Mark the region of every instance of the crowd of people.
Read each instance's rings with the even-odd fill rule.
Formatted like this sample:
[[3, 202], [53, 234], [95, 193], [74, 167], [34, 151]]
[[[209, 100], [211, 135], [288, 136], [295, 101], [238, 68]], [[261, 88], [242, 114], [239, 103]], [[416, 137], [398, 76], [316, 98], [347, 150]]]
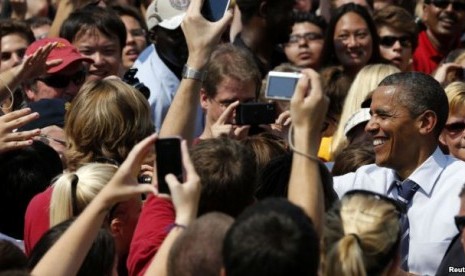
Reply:
[[[365, 275], [447, 275], [465, 272], [465, 38], [465, 0], [328, 0], [231, 0], [222, 17], [215, 21], [205, 19], [202, 6], [206, 0], [1, 0], [0, 29], [0, 193], [0, 275]], [[290, 73], [297, 77], [291, 98], [269, 99], [267, 92], [270, 71]], [[173, 158], [162, 159], [158, 141], [165, 139], [179, 140], [183, 175], [157, 175], [157, 168], [174, 161], [177, 150], [168, 152]], [[261, 123], [260, 106], [272, 111], [271, 122]], [[241, 123], [247, 107], [254, 123]], [[169, 193], [161, 192], [160, 178], [167, 182]]]

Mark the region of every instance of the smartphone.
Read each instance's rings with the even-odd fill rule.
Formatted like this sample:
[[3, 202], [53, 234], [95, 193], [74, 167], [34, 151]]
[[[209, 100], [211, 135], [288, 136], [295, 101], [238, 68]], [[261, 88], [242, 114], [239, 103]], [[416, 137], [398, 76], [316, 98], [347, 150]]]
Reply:
[[235, 123], [238, 125], [251, 125], [270, 124], [275, 122], [277, 116], [276, 105], [273, 103], [266, 103], [253, 102], [249, 103], [240, 103], [236, 109]]
[[219, 20], [223, 17], [227, 10], [229, 6], [230, 0], [205, 0], [203, 5], [202, 8], [201, 13], [204, 17], [206, 19], [212, 22], [215, 22]]
[[265, 98], [270, 99], [285, 100], [289, 101], [292, 97], [294, 93], [295, 88], [300, 77], [301, 77], [301, 73], [293, 72], [284, 72], [270, 71], [267, 77], [266, 87], [265, 92]]
[[164, 138], [158, 138], [155, 143], [156, 155], [156, 165], [157, 171], [158, 189], [159, 193], [171, 194], [167, 183], [165, 180], [165, 176], [170, 173], [174, 174], [178, 181], [183, 182], [183, 168], [182, 164], [181, 141], [181, 137], [168, 137]]

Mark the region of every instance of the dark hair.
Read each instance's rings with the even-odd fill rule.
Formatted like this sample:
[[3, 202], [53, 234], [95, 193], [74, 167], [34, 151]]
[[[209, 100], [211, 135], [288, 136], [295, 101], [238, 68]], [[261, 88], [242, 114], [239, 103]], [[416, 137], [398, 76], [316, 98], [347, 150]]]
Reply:
[[[98, 233], [79, 270], [77, 274], [79, 276], [92, 275], [101, 275], [108, 276], [112, 275], [112, 271], [115, 263], [115, 244], [114, 239], [107, 229], [101, 228]], [[70, 226], [74, 221], [74, 219], [69, 219], [51, 228], [44, 234], [31, 251], [28, 263], [28, 268], [31, 270], [37, 265], [40, 260]]]
[[197, 275], [208, 276], [218, 276], [222, 266], [222, 251], [224, 236], [234, 220], [232, 217], [218, 212], [212, 212], [198, 218], [177, 238], [172, 247], [169, 254], [167, 268], [167, 272], [169, 276]]
[[352, 79], [346, 74], [345, 75], [342, 67], [338, 66], [330, 66], [322, 69], [320, 73], [322, 85], [325, 94], [329, 97], [330, 101], [329, 108], [328, 106], [327, 116], [332, 116], [333, 119], [338, 119], [342, 112], [345, 99], [352, 83]]
[[27, 257], [19, 247], [11, 242], [7, 240], [0, 240], [0, 271], [13, 270], [19, 270], [26, 269], [27, 261]]
[[141, 27], [143, 29], [144, 29], [147, 34], [148, 30], [146, 22], [142, 16], [139, 10], [132, 6], [126, 5], [120, 5], [116, 4], [111, 6], [111, 7], [120, 17], [123, 16], [128, 16], [133, 18], [137, 20]]
[[199, 215], [211, 211], [220, 211], [235, 217], [245, 208], [253, 202], [253, 197], [256, 185], [257, 172], [254, 158], [251, 152], [243, 145], [238, 141], [225, 137], [203, 140], [192, 149], [191, 156], [196, 170], [201, 180], [202, 190], [199, 205]]
[[313, 24], [317, 26], [321, 29], [323, 34], [325, 33], [327, 27], [327, 23], [323, 17], [315, 14], [311, 12], [295, 12], [294, 15], [294, 24], [301, 23], [305, 23], [307, 22]]
[[373, 16], [375, 24], [378, 29], [382, 27], [389, 27], [399, 32], [405, 33], [409, 36], [412, 47], [412, 52], [414, 51], [417, 45], [417, 40], [418, 32], [414, 17], [408, 11], [401, 7], [393, 5], [388, 6], [375, 12], [374, 16]]
[[23, 239], [24, 223], [24, 217], [28, 203], [35, 195], [45, 190], [50, 184], [55, 176], [61, 174], [63, 170], [62, 163], [57, 152], [52, 148], [45, 144], [39, 141], [34, 141], [31, 146], [24, 148], [6, 152], [0, 155], [0, 175], [2, 175], [2, 181], [0, 181], [0, 216], [3, 220], [0, 224], [0, 232], [18, 239]]
[[353, 3], [348, 3], [335, 10], [335, 14], [331, 18], [325, 36], [324, 47], [322, 55], [323, 60], [322, 62], [323, 66], [334, 65], [339, 65], [335, 52], [334, 43], [334, 35], [336, 26], [341, 17], [351, 12], [355, 13], [361, 17], [365, 21], [370, 34], [372, 39], [372, 54], [367, 64], [376, 63], [381, 62], [381, 57], [379, 47], [379, 37], [375, 26], [372, 18], [366, 8], [360, 5]]
[[51, 25], [52, 24], [52, 20], [50, 18], [41, 16], [36, 16], [29, 18], [25, 21], [29, 26], [31, 29], [36, 28], [47, 25]]
[[435, 80], [432, 76], [419, 72], [400, 72], [387, 76], [378, 86], [396, 86], [403, 90], [396, 94], [397, 102], [408, 109], [412, 117], [415, 117], [428, 110], [433, 111], [437, 117], [437, 123], [434, 129], [436, 135], [438, 138], [447, 120], [449, 111], [448, 100], [444, 90], [441, 86], [439, 82]]
[[[256, 197], [260, 200], [271, 197], [278, 197], [287, 198], [289, 181], [292, 167], [292, 153], [287, 153], [271, 160], [259, 173], [259, 180], [256, 192]], [[329, 210], [334, 203], [339, 198], [333, 188], [333, 179], [331, 174], [325, 165], [321, 162], [318, 163], [321, 178], [323, 185], [324, 198], [325, 210]]]
[[364, 141], [361, 142], [350, 144], [345, 148], [336, 156], [332, 170], [332, 175], [337, 176], [346, 174], [350, 172], [354, 172], [361, 166], [370, 164], [375, 163], [375, 156], [373, 148], [373, 145], [371, 141]]
[[282, 138], [272, 134], [268, 132], [264, 132], [256, 135], [248, 136], [241, 141], [246, 147], [250, 149], [256, 161], [257, 166], [257, 170], [260, 172], [272, 159], [276, 157], [287, 153], [288, 151], [286, 142]]
[[33, 33], [29, 26], [23, 21], [19, 20], [9, 19], [3, 19], [1, 20], [0, 21], [0, 37], [2, 37], [13, 34], [18, 34], [22, 36], [27, 40], [28, 44], [30, 44], [35, 41], [35, 38]]
[[302, 209], [284, 199], [278, 199], [274, 198], [261, 201], [246, 209], [236, 220], [226, 234], [223, 247], [223, 261], [227, 276], [268, 275], [317, 275], [319, 260], [319, 238], [311, 220]]
[[116, 39], [119, 43], [120, 50], [121, 52], [126, 43], [126, 29], [124, 24], [117, 14], [112, 9], [105, 9], [101, 7], [92, 5], [89, 5], [72, 12], [69, 16], [63, 23], [60, 30], [60, 37], [64, 38], [72, 43], [79, 36], [83, 34], [86, 30], [96, 29], [109, 38]]
[[236, 5], [238, 6], [241, 13], [241, 20], [243, 24], [249, 22], [252, 18], [254, 16], [259, 14], [261, 5], [265, 2], [265, 10], [264, 12], [268, 11], [270, 8], [276, 8], [277, 6], [281, 6], [284, 4], [289, 4], [285, 2], [294, 2], [294, 0], [236, 0]]

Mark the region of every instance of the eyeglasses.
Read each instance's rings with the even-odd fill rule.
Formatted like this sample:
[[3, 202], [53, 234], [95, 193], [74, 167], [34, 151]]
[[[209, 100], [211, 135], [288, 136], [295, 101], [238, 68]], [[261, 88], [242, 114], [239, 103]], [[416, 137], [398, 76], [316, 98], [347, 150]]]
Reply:
[[405, 213], [405, 209], [395, 200], [384, 195], [366, 190], [351, 190], [344, 195], [344, 197], [350, 197], [356, 195], [362, 195], [368, 197], [372, 197], [378, 200], [382, 201], [391, 205], [394, 207], [399, 217], [401, 216], [401, 214]]
[[133, 37], [145, 37], [146, 33], [146, 31], [144, 29], [140, 28], [136, 29], [132, 29], [128, 31]]
[[393, 36], [381, 36], [379, 41], [380, 45], [384, 46], [385, 47], [392, 47], [398, 40], [402, 47], [411, 47], [412, 45], [411, 41], [409, 36], [399, 36], [401, 37]]
[[465, 122], [455, 122], [457, 123], [446, 124], [444, 127], [444, 129], [448, 131], [449, 133], [454, 134], [462, 132], [465, 128]]
[[432, 4], [436, 7], [442, 9], [448, 8], [449, 4], [452, 4], [453, 9], [457, 11], [465, 11], [465, 3], [461, 2], [455, 2], [448, 0], [426, 0], [425, 3], [428, 4]]
[[10, 59], [11, 59], [13, 53], [15, 53], [21, 60], [24, 56], [26, 51], [26, 48], [22, 48], [17, 50], [9, 52], [5, 51], [6, 52], [2, 51], [1, 54], [1, 59], [2, 61], [6, 61]]
[[290, 35], [289, 39], [288, 44], [295, 44], [299, 43], [302, 39], [306, 42], [323, 39], [323, 35], [319, 33], [309, 32], [301, 35], [299, 34]]
[[465, 216], [455, 216], [454, 218], [455, 224], [459, 232], [462, 232], [463, 228], [464, 230], [465, 224]]
[[82, 71], [79, 71], [73, 75], [69, 76], [61, 75], [51, 75], [46, 77], [38, 78], [36, 79], [43, 82], [47, 85], [51, 87], [58, 88], [64, 88], [68, 86], [71, 81], [77, 86], [78, 86], [82, 85], [85, 79], [87, 72], [84, 70], [80, 70]]

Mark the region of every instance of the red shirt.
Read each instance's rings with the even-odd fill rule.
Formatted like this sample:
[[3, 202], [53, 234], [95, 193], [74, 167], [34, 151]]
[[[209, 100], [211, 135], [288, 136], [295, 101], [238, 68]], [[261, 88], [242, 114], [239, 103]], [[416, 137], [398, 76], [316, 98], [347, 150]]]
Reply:
[[421, 31], [418, 37], [418, 45], [413, 55], [413, 67], [414, 71], [419, 71], [427, 74], [431, 74], [438, 66], [442, 60], [446, 55], [439, 53], [436, 49], [432, 44], [427, 35], [425, 30]]
[[175, 212], [173, 204], [170, 200], [150, 195], [144, 205], [137, 224], [130, 247], [130, 249], [126, 264], [130, 275], [143, 275], [166, 237], [168, 233], [170, 225], [175, 222]]
[[34, 196], [29, 203], [26, 212], [25, 217], [24, 238], [24, 242], [26, 255], [29, 255], [31, 251], [35, 245], [46, 231], [50, 228], [49, 209], [52, 194], [53, 190], [51, 186], [44, 191]]

